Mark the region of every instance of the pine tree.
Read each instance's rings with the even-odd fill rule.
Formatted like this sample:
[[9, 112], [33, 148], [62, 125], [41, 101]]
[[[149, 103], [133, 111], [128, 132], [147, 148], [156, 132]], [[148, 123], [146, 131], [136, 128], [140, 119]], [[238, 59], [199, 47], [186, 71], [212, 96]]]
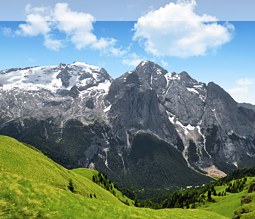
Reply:
[[212, 199], [211, 194], [211, 190], [208, 190], [207, 196], [209, 201]]
[[68, 188], [73, 194], [75, 191], [74, 186], [72, 180], [73, 179], [69, 179]]

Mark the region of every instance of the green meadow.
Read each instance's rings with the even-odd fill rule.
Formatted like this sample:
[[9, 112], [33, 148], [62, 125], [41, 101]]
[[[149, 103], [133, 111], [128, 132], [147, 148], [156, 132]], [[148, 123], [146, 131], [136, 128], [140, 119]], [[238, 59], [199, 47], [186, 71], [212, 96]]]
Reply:
[[[0, 135], [0, 218], [97, 218], [157, 218], [192, 219], [196, 218], [207, 219], [216, 219], [231, 218], [231, 213], [234, 208], [240, 207], [237, 203], [243, 194], [229, 195], [216, 202], [203, 207], [200, 209], [166, 209], [156, 210], [145, 208], [138, 208], [133, 206], [133, 201], [124, 196], [121, 192], [114, 188], [115, 196], [111, 193], [92, 181], [93, 176], [99, 172], [88, 169], [81, 168], [73, 170], [68, 170], [57, 164], [40, 152], [32, 147], [26, 145], [12, 138]], [[224, 205], [230, 204], [230, 199], [233, 199], [234, 206], [231, 212], [224, 213]], [[70, 191], [70, 180], [75, 191]], [[122, 203], [127, 201], [129, 205]]]

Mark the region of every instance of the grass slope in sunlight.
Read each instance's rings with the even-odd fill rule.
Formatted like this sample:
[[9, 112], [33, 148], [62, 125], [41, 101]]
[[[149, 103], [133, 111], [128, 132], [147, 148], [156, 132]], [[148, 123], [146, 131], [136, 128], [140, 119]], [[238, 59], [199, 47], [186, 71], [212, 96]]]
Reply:
[[[91, 181], [92, 176], [98, 171], [85, 169], [67, 170], [54, 162], [41, 153], [9, 137], [4, 136], [0, 136], [0, 218], [81, 218], [156, 218], [175, 218], [192, 219], [196, 218], [203, 219], [220, 219], [226, 218], [213, 212], [198, 210], [170, 209], [156, 210], [140, 208], [125, 205], [110, 193]], [[74, 194], [67, 188], [70, 178], [72, 180], [75, 190]], [[118, 196], [126, 199], [118, 190]]]
[[[214, 202], [208, 202], [204, 205], [203, 205], [197, 209], [200, 209], [207, 210], [219, 214], [228, 218], [241, 218], [254, 219], [255, 217], [255, 191], [254, 191], [250, 193], [248, 191], [249, 186], [251, 182], [255, 182], [255, 177], [247, 177], [247, 181], [243, 190], [243, 191], [236, 193], [231, 193], [227, 192], [226, 196], [213, 196], [212, 194], [212, 198], [216, 201]], [[220, 192], [225, 191], [225, 190], [227, 186], [223, 185], [224, 186], [216, 186], [215, 189], [217, 193]], [[243, 199], [246, 198], [246, 200], [248, 196], [249, 201], [247, 201], [245, 201], [249, 203], [244, 203]], [[237, 180], [232, 180], [231, 182], [232, 184]], [[239, 215], [239, 217], [235, 216]], [[236, 211], [236, 215], [235, 214]]]

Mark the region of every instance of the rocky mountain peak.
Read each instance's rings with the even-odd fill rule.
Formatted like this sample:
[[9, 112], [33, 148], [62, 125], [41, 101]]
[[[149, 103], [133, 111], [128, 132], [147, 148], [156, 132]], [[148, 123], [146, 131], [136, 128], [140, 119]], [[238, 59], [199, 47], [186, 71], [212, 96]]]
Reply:
[[[141, 163], [154, 163], [150, 159], [160, 152], [166, 156], [165, 161], [171, 161], [173, 155], [161, 151], [160, 147], [155, 147], [151, 153], [143, 162], [141, 159], [149, 150], [148, 145], [155, 145], [154, 139], [162, 141], [173, 146], [172, 150], [185, 158], [184, 165], [198, 169], [204, 169], [214, 165], [226, 172], [248, 159], [254, 159], [255, 153], [255, 115], [254, 111], [239, 106], [226, 91], [212, 82], [207, 85], [192, 78], [187, 72], [175, 73], [170, 73], [152, 61], [143, 61], [132, 71], [128, 72], [113, 80], [105, 69], [95, 66], [80, 62], [50, 66], [19, 68], [0, 71], [0, 134], [11, 135], [31, 144], [38, 145], [52, 157], [67, 166], [73, 168], [79, 166], [88, 167], [90, 164], [114, 177], [121, 179], [138, 171]], [[151, 173], [150, 177], [154, 177], [160, 172], [170, 170], [161, 160], [160, 164], [143, 170]], [[146, 135], [146, 141], [153, 136], [154, 141], [134, 144], [140, 134]], [[137, 161], [133, 162], [134, 154]], [[75, 156], [67, 153], [74, 152]], [[165, 181], [169, 183], [168, 176]]]
[[235, 100], [223, 89], [218, 85], [213, 82], [209, 82], [207, 86], [207, 100], [208, 104], [213, 105], [213, 104], [217, 106], [219, 105], [219, 102], [223, 103], [227, 108], [237, 108], [237, 104]]
[[143, 61], [136, 67], [135, 71], [139, 74], [166, 74], [167, 72], [167, 70], [166, 70], [157, 64], [151, 61]]
[[182, 71], [182, 72], [178, 74], [180, 79], [181, 80], [187, 83], [194, 82], [192, 83], [198, 82], [190, 76], [186, 71]]
[[[82, 91], [94, 87], [100, 89], [107, 90], [112, 80], [111, 76], [107, 73], [105, 69], [95, 66], [80, 62], [75, 62], [71, 64], [67, 64], [61, 63], [59, 65], [55, 66], [29, 67], [25, 68], [18, 68], [1, 71], [0, 84], [2, 84], [2, 90], [11, 90], [17, 87], [19, 90], [32, 91], [37, 91], [42, 89], [47, 90], [55, 94], [62, 95], [66, 95], [72, 90], [72, 96], [77, 96], [78, 91]], [[77, 95], [73, 95], [74, 93]]]

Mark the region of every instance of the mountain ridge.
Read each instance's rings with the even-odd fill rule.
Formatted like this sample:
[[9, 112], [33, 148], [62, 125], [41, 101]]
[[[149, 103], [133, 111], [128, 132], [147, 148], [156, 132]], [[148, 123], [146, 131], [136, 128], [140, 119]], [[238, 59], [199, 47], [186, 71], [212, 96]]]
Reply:
[[[61, 64], [52, 68], [41, 69], [37, 67], [27, 76], [29, 68], [21, 70], [0, 71], [0, 81], [1, 85], [0, 90], [0, 134], [9, 135], [25, 142], [35, 145], [41, 150], [59, 163], [69, 168], [80, 167], [88, 167], [102, 170], [121, 186], [128, 187], [136, 184], [138, 188], [150, 187], [149, 182], [132, 182], [130, 172], [140, 173], [135, 167], [141, 165], [144, 171], [140, 172], [144, 177], [159, 176], [159, 170], [163, 169], [166, 173], [161, 176], [164, 186], [155, 183], [151, 188], [175, 185], [181, 177], [179, 172], [175, 182], [169, 180], [174, 172], [163, 164], [173, 161], [179, 152], [187, 163], [182, 165], [184, 169], [191, 168], [191, 181], [183, 184], [183, 186], [195, 183], [202, 183], [208, 180], [194, 170], [206, 171], [210, 168], [216, 171], [222, 171], [226, 173], [240, 165], [250, 165], [254, 162], [255, 148], [255, 112], [248, 109], [240, 108], [230, 95], [220, 87], [212, 82], [206, 84], [191, 78], [187, 72], [171, 73], [151, 61], [143, 61], [134, 70], [125, 73], [116, 79], [112, 79], [104, 69], [79, 62], [67, 65]], [[153, 149], [148, 157], [143, 157], [144, 152], [140, 150], [140, 155], [136, 161], [131, 158], [134, 153], [134, 140], [141, 137], [141, 132], [147, 134], [146, 138], [153, 140], [155, 136], [173, 148], [175, 152], [170, 156], [160, 155], [164, 162], [159, 163], [157, 157], [162, 152]], [[41, 89], [28, 90], [32, 80], [32, 87], [41, 80], [48, 81], [52, 86], [48, 91], [46, 85]], [[19, 73], [25, 76], [21, 81], [7, 76]], [[140, 139], [145, 145], [141, 143], [140, 147], [144, 148], [152, 143]], [[24, 84], [25, 90], [20, 89], [17, 85]], [[40, 74], [46, 75], [45, 78], [31, 76], [40, 76]], [[160, 142], [157, 149], [162, 148]], [[244, 162], [249, 159], [249, 164]], [[52, 80], [44, 79], [51, 77]], [[149, 165], [155, 162], [154, 166]], [[178, 163], [183, 163], [179, 159]], [[200, 180], [196, 180], [197, 176]]]

